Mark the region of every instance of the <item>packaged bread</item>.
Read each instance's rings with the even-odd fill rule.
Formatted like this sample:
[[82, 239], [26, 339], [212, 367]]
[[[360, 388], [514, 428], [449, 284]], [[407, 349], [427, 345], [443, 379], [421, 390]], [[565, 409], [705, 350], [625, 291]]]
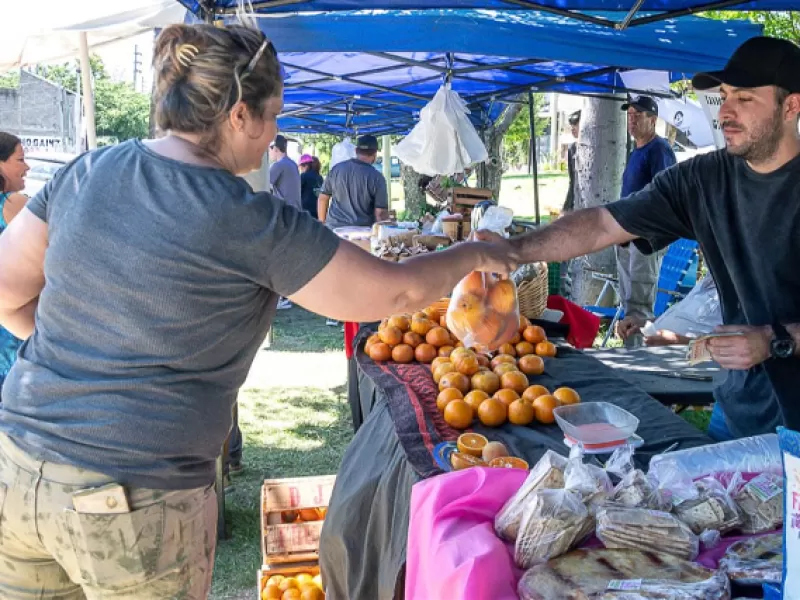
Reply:
[[764, 583], [781, 583], [783, 568], [783, 533], [773, 533], [738, 541], [730, 546], [721, 560], [719, 565], [721, 569], [725, 571], [733, 582], [743, 585], [760, 585]]
[[770, 473], [763, 473], [742, 486], [734, 494], [733, 498], [740, 511], [742, 524], [740, 529], [747, 534], [754, 534], [767, 532], [779, 528], [783, 522], [784, 496], [782, 476]]
[[606, 505], [598, 511], [596, 534], [607, 548], [626, 548], [640, 550], [649, 550], [656, 549], [660, 552], [688, 560], [695, 560], [699, 551], [699, 540], [690, 528], [673, 515], [667, 512], [613, 505]]
[[676, 516], [687, 525], [695, 534], [699, 535], [705, 531], [717, 531], [721, 533], [726, 533], [741, 526], [742, 522], [737, 506], [721, 483], [711, 476], [695, 482], [698, 497], [680, 503], [673, 509]]

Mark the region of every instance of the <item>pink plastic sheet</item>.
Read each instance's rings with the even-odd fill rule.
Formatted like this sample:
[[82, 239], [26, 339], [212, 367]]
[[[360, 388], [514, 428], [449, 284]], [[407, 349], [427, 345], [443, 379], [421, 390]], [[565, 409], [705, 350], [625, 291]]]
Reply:
[[[449, 600], [518, 600], [516, 589], [523, 572], [514, 565], [513, 545], [502, 542], [494, 533], [494, 518], [505, 503], [521, 486], [528, 472], [516, 469], [498, 469], [475, 467], [445, 474], [417, 483], [412, 490], [407, 553], [406, 600], [427, 600], [445, 598]], [[696, 562], [714, 570], [729, 546], [744, 537], [725, 537], [717, 547], [702, 552]], [[601, 543], [593, 536], [583, 547], [602, 547]]]

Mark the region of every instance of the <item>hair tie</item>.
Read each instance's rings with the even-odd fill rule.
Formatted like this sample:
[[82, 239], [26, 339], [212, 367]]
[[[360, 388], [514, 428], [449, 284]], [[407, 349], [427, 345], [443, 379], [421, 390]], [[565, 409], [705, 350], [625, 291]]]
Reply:
[[184, 67], [188, 68], [199, 52], [199, 49], [195, 45], [189, 44], [180, 44], [176, 51], [177, 60]]

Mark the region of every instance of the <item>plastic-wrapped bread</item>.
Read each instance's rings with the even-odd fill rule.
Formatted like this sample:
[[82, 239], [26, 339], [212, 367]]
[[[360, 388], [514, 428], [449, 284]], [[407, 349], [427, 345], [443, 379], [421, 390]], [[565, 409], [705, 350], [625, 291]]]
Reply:
[[780, 527], [783, 522], [784, 498], [782, 477], [771, 473], [763, 473], [746, 484], [733, 494], [733, 498], [740, 511], [742, 523], [741, 530], [747, 534], [754, 534], [772, 531]]
[[783, 567], [783, 533], [774, 533], [737, 541], [730, 546], [721, 560], [719, 565], [721, 569], [725, 571], [733, 582], [743, 585], [760, 585], [764, 583], [781, 583]]
[[607, 548], [626, 548], [646, 551], [656, 549], [660, 552], [688, 560], [695, 560], [699, 551], [699, 540], [690, 528], [672, 514], [660, 511], [611, 505], [607, 505], [597, 512], [597, 536]]
[[699, 535], [703, 532], [711, 530], [726, 533], [741, 526], [742, 522], [737, 506], [721, 483], [712, 477], [694, 482], [698, 493], [697, 498], [682, 502], [674, 507], [674, 514], [691, 528], [694, 533]]

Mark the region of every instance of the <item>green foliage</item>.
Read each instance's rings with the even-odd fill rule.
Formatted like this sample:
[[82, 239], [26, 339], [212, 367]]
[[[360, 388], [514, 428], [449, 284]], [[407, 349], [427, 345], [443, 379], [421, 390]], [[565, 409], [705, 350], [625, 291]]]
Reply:
[[0, 74], [0, 89], [13, 89], [19, 87], [19, 72], [16, 71], [3, 74]]
[[748, 20], [763, 26], [765, 35], [800, 42], [800, 12], [795, 11], [710, 11], [703, 15], [718, 20]]
[[[516, 164], [527, 163], [530, 139], [530, 119], [528, 103], [524, 106], [515, 119], [503, 138], [503, 154], [506, 162]], [[535, 134], [540, 137], [548, 127], [548, 119], [537, 117], [544, 103], [544, 94], [534, 94], [533, 98], [534, 104]]]

